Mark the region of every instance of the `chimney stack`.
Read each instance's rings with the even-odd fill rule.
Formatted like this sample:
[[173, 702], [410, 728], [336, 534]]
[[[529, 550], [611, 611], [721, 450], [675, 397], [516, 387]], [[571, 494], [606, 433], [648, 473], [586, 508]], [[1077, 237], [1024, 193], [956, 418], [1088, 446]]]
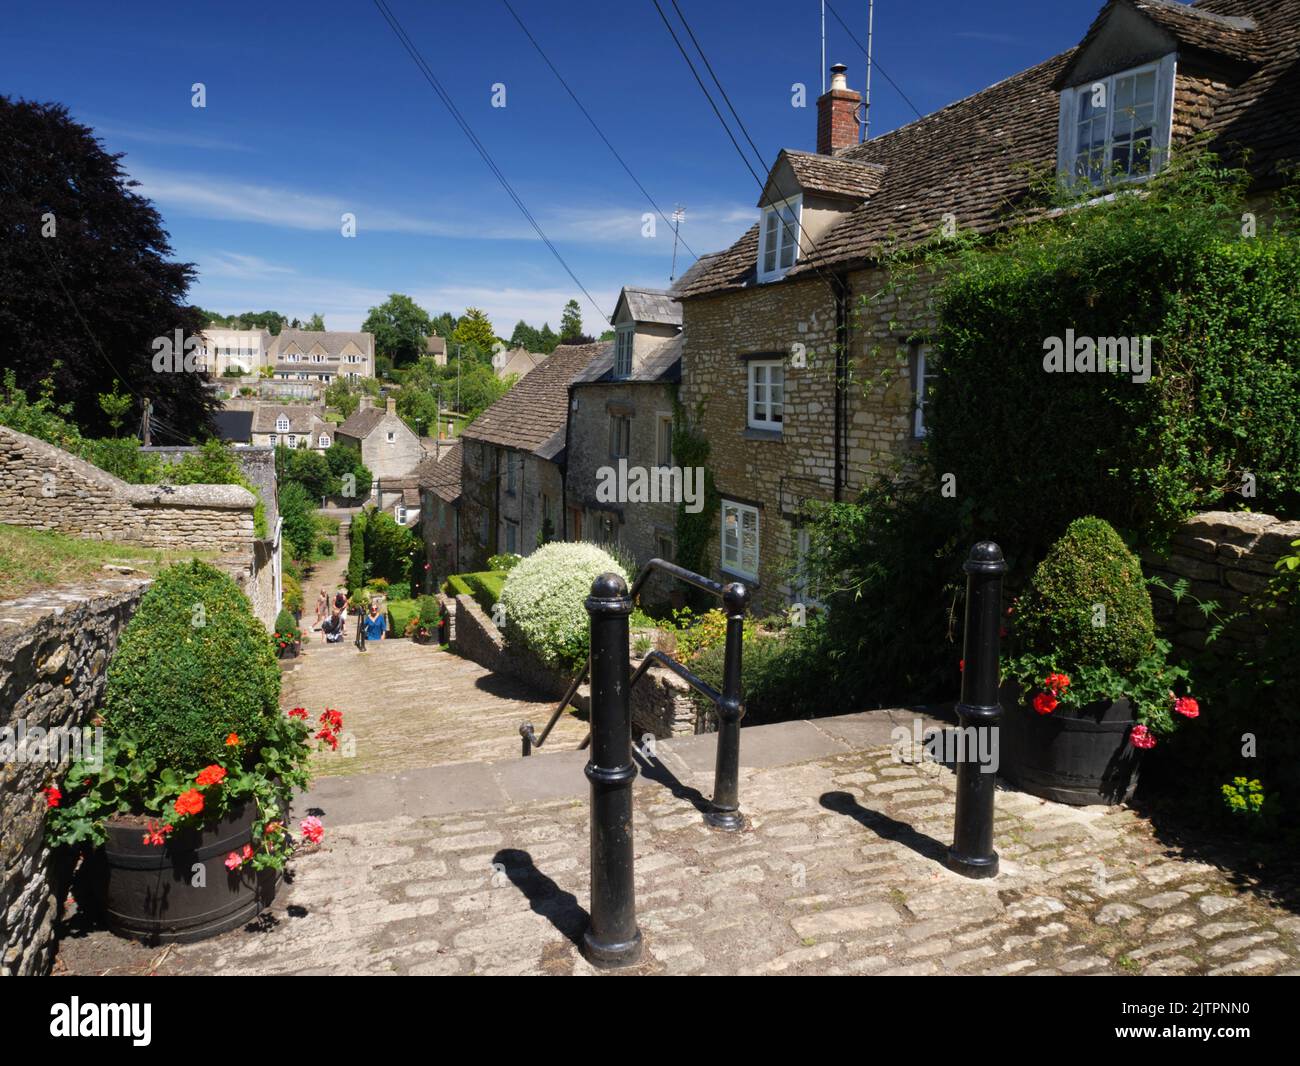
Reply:
[[818, 99], [817, 154], [834, 155], [857, 144], [859, 125], [856, 111], [861, 101], [861, 94], [847, 87], [846, 75], [847, 67], [843, 64], [836, 64], [831, 67], [831, 82], [829, 90]]
[[396, 413], [396, 398], [389, 396], [386, 401], [386, 410], [389, 415], [392, 415]]

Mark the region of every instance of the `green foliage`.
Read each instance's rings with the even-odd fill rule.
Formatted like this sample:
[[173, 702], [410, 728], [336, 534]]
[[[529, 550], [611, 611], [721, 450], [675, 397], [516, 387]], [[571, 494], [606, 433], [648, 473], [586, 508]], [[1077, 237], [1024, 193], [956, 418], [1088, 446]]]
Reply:
[[99, 405], [109, 422], [115, 437], [119, 435], [121, 428], [126, 416], [134, 406], [134, 399], [130, 395], [120, 392], [118, 380], [113, 380], [111, 392], [105, 393], [100, 393], [98, 399]]
[[409, 582], [413, 561], [420, 554], [422, 546], [412, 530], [396, 521], [390, 513], [376, 510], [370, 513], [367, 519], [365, 534], [365, 556], [368, 573], [372, 579], [381, 578], [391, 582]]
[[[676, 519], [676, 563], [694, 572], [704, 572], [707, 568], [706, 561], [714, 538], [713, 523], [720, 506], [720, 496], [707, 461], [710, 453], [710, 445], [704, 434], [689, 422], [675, 392], [673, 398], [674, 415], [672, 437], [673, 460], [683, 469], [698, 468], [704, 471], [704, 505], [696, 514], [689, 511], [684, 500], [678, 504]], [[697, 412], [697, 422], [703, 411], [702, 406]]]
[[[960, 251], [940, 292], [936, 350], [939, 374], [927, 406], [928, 451], [934, 471], [955, 474], [957, 494], [972, 507], [980, 531], [1035, 557], [1080, 513], [1093, 513], [1157, 546], [1195, 509], [1231, 504], [1250, 474], [1258, 492], [1250, 505], [1284, 515], [1300, 513], [1300, 422], [1291, 416], [1300, 406], [1300, 302], [1294, 279], [1300, 271], [1300, 239], [1286, 228], [1261, 222], [1257, 237], [1243, 237], [1244, 174], [1222, 170], [1207, 156], [1179, 161], [1135, 195], [1128, 193], [1014, 230], [993, 245]], [[1070, 330], [1079, 338], [1152, 338], [1152, 377], [1145, 385], [1122, 373], [1049, 373], [1044, 370], [1045, 342]]]
[[1107, 522], [1091, 517], [1075, 519], [1038, 566], [1027, 591], [1015, 609], [1016, 634], [1027, 652], [1054, 653], [1062, 667], [1109, 666], [1121, 672], [1130, 669], [1151, 652], [1155, 642], [1155, 625], [1150, 598], [1138, 559]]
[[505, 571], [486, 571], [448, 576], [443, 586], [443, 591], [451, 595], [467, 595], [474, 599], [485, 613], [491, 614], [496, 603], [500, 601], [502, 591], [507, 575]]
[[537, 550], [508, 572], [499, 600], [504, 610], [504, 634], [508, 644], [527, 646], [544, 663], [556, 669], [569, 671], [578, 669], [587, 657], [589, 620], [584, 604], [594, 579], [604, 573], [615, 573], [629, 581], [629, 576], [613, 557], [594, 545], [579, 543], [553, 543]]
[[107, 673], [103, 714], [108, 731], [136, 736], [141, 749], [172, 765], [195, 769], [224, 755], [226, 736], [235, 732], [243, 744], [258, 745], [278, 713], [280, 674], [266, 633], [232, 579], [211, 566], [195, 560], [163, 570], [151, 586], [125, 630]]
[[338, 478], [333, 475], [331, 465], [325, 455], [317, 451], [304, 448], [291, 449], [282, 444], [275, 447], [275, 459], [277, 480], [282, 487], [290, 481], [300, 484], [311, 498], [318, 500], [322, 497], [337, 492], [339, 486]]
[[562, 312], [559, 331], [561, 343], [578, 343], [583, 334], [582, 321], [580, 306], [576, 299], [570, 299], [566, 304]]
[[289, 322], [286, 316], [276, 311], [248, 312], [225, 316], [212, 312], [203, 311], [203, 316], [209, 324], [228, 328], [248, 330], [257, 329], [265, 329], [273, 335], [278, 335]]
[[365, 585], [367, 573], [365, 557], [365, 536], [367, 516], [364, 511], [353, 516], [350, 528], [350, 552], [346, 575], [346, 585], [350, 596], [354, 597], [360, 594]]
[[301, 582], [299, 578], [286, 571], [282, 575], [282, 601], [284, 609], [290, 612], [302, 612], [304, 600]]
[[[823, 689], [809, 681], [823, 673], [822, 656], [827, 643], [824, 619], [810, 619], [807, 626], [792, 627], [779, 636], [758, 635], [754, 630], [747, 634], [742, 651], [742, 683], [746, 711], [744, 723], [750, 725], [826, 714], [829, 708]], [[725, 644], [717, 641], [700, 652], [691, 667], [704, 680], [721, 691], [725, 667]], [[707, 710], [711, 705], [693, 692], [696, 703]]]
[[502, 553], [489, 557], [487, 562], [490, 571], [509, 571], [521, 561], [522, 556], [514, 553]]
[[359, 449], [335, 441], [324, 453], [331, 475], [327, 495], [341, 495], [346, 487], [342, 480], [349, 474], [353, 476], [355, 489], [354, 498], [363, 499], [368, 496], [373, 479], [372, 472], [363, 464]]
[[244, 475], [233, 449], [212, 437], [202, 445], [197, 452], [187, 454], [177, 463], [164, 469], [165, 475], [170, 482], [177, 485], [196, 484], [231, 484], [240, 486], [251, 492], [257, 499], [254, 509], [254, 524], [256, 537], [263, 538], [269, 536], [264, 504], [259, 491]]
[[427, 337], [433, 333], [433, 324], [427, 311], [417, 305], [409, 296], [393, 293], [383, 304], [370, 309], [361, 329], [374, 334], [377, 353], [391, 360], [394, 366], [412, 362], [423, 354]]
[[418, 607], [417, 602], [409, 598], [396, 599], [391, 597], [387, 602], [387, 607], [389, 618], [389, 633], [394, 636], [399, 635], [409, 635], [407, 631], [411, 624], [418, 616]]
[[475, 346], [484, 353], [490, 353], [496, 340], [495, 332], [486, 313], [478, 308], [469, 307], [458, 321], [452, 338], [455, 343]]
[[277, 616], [272, 637], [278, 648], [283, 649], [301, 640], [301, 632], [293, 615], [286, 609], [282, 609]]
[[279, 492], [279, 504], [283, 538], [293, 557], [304, 562], [312, 561], [317, 538], [317, 529], [314, 511], [315, 502], [302, 485], [295, 481], [289, 481], [281, 485]]
[[316, 544], [316, 555], [320, 558], [328, 558], [333, 556], [335, 552], [335, 548], [334, 541], [327, 537], [321, 537]]

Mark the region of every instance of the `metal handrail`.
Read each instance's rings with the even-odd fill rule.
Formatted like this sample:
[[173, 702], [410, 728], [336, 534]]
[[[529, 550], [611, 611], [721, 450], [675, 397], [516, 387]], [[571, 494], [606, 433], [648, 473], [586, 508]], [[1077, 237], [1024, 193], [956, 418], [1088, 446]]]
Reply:
[[[542, 746], [563, 712], [570, 704], [578, 689], [590, 673], [590, 655], [586, 665], [574, 678], [565, 694], [555, 708], [540, 737], [537, 737], [532, 723], [528, 720], [520, 725], [519, 730], [522, 740], [522, 756], [527, 757], [532, 754], [532, 750]], [[590, 740], [590, 732], [587, 737], [578, 750], [585, 748]]]

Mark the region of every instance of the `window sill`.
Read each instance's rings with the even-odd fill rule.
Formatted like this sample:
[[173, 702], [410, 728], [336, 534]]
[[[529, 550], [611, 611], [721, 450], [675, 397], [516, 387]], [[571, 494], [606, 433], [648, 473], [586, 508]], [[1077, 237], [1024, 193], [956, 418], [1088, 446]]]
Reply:
[[743, 438], [749, 440], [779, 442], [783, 441], [783, 430], [761, 429], [750, 426], [746, 428], [743, 434]]
[[724, 581], [727, 579], [745, 584], [748, 589], [756, 589], [761, 587], [757, 578], [748, 576], [735, 571], [730, 570], [720, 565], [719, 572]]

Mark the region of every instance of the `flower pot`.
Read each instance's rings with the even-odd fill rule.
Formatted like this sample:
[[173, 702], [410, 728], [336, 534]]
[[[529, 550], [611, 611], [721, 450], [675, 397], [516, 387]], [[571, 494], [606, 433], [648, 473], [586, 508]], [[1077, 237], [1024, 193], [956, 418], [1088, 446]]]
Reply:
[[117, 935], [151, 944], [195, 942], [225, 932], [251, 920], [274, 899], [278, 877], [276, 870], [255, 871], [249, 865], [231, 872], [224, 864], [228, 854], [252, 843], [252, 827], [258, 811], [255, 802], [243, 804], [218, 823], [195, 829], [175, 831], [162, 846], [143, 843], [144, 828], [137, 819], [109, 819], [106, 826], [108, 840], [94, 855], [96, 889], [109, 929]]
[[297, 657], [301, 648], [301, 641], [295, 641], [278, 648], [277, 652], [279, 659], [291, 659]]
[[1040, 714], [1016, 698], [1004, 702], [1002, 773], [1021, 790], [1044, 799], [1074, 805], [1112, 805], [1130, 800], [1137, 785], [1141, 751], [1133, 746], [1128, 738], [1135, 721], [1129, 700], [1103, 701], [1076, 709], [1059, 706], [1050, 714]]

